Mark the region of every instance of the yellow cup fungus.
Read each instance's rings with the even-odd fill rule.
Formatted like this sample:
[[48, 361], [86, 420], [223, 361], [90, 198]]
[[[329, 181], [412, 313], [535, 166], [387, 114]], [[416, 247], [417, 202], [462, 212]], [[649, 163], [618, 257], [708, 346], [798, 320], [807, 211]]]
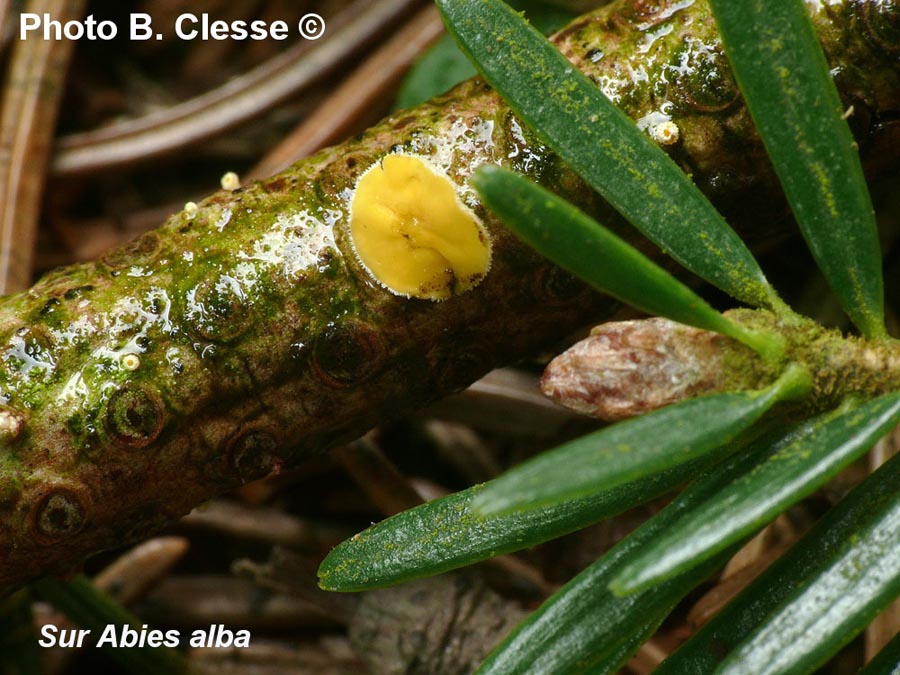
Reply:
[[424, 158], [412, 155], [392, 154], [377, 162], [361, 176], [351, 202], [349, 228], [353, 247], [362, 265], [382, 285], [397, 295], [434, 300], [443, 300], [476, 286], [489, 271], [491, 251], [488, 235], [475, 214], [460, 201], [455, 184]]

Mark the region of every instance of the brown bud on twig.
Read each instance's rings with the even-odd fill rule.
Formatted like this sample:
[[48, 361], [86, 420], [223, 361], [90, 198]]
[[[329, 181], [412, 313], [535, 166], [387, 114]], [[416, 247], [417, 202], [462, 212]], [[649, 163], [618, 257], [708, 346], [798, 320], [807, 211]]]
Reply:
[[[558, 403], [583, 413], [609, 421], [627, 419], [697, 395], [728, 389], [754, 387], [762, 376], [751, 368], [735, 368], [736, 360], [746, 363], [755, 359], [753, 351], [721, 335], [658, 318], [636, 321], [613, 322], [594, 328], [590, 336], [575, 345], [551, 362], [544, 373], [541, 384], [543, 392]], [[735, 382], [735, 371], [746, 375]], [[729, 363], [726, 369], [724, 362], [727, 353]]]
[[830, 409], [852, 395], [872, 396], [900, 389], [900, 341], [867, 341], [826, 328], [799, 316], [781, 318], [767, 311], [740, 309], [726, 312], [727, 317], [756, 331], [779, 335], [784, 341], [784, 356], [776, 362], [764, 359], [747, 347], [725, 336], [658, 318], [604, 324], [549, 364], [540, 383], [545, 394], [562, 405], [611, 422], [637, 416], [676, 402], [706, 394], [759, 389], [773, 383], [790, 362], [802, 366], [811, 376], [811, 390], [803, 405], [807, 414]]

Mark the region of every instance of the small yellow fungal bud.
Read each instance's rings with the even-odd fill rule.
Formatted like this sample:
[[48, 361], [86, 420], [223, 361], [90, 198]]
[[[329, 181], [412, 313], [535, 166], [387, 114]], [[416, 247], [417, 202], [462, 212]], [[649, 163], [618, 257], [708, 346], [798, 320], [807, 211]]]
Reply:
[[666, 146], [676, 144], [680, 137], [680, 131], [678, 125], [671, 121], [666, 121], [651, 127], [650, 132], [651, 138], [660, 145]]
[[198, 205], [192, 201], [188, 201], [184, 206], [184, 211], [185, 215], [189, 218], [195, 217], [199, 210]]
[[455, 184], [424, 158], [411, 155], [394, 154], [373, 165], [360, 178], [351, 202], [349, 227], [352, 245], [362, 265], [382, 285], [395, 294], [438, 301], [473, 288], [484, 278], [490, 268], [491, 250], [488, 235], [475, 214], [460, 201]]
[[135, 354], [127, 354], [122, 357], [121, 362], [123, 368], [129, 371], [135, 371], [140, 367], [141, 363], [140, 358]]
[[222, 189], [230, 191], [237, 190], [240, 186], [240, 181], [239, 177], [235, 172], [229, 171], [223, 175], [220, 181]]

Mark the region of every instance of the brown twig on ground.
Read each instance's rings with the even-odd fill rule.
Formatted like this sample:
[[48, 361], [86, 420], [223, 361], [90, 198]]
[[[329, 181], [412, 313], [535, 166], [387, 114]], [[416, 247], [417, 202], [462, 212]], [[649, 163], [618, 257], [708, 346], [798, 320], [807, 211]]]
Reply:
[[168, 536], [155, 538], [137, 545], [126, 552], [94, 577], [94, 584], [119, 602], [127, 606], [143, 597], [157, 583], [167, 575], [188, 550], [189, 544], [187, 540], [181, 537]]
[[8, 0], [0, 0], [0, 48], [3, 44], [2, 37], [5, 33], [6, 21], [8, 17], [10, 1]]
[[637, 675], [648, 675], [654, 671], [669, 655], [668, 651], [658, 644], [655, 640], [651, 639], [640, 647], [635, 655], [630, 659], [626, 665], [627, 670]]
[[245, 540], [257, 541], [304, 550], [312, 548], [318, 544], [318, 539], [313, 528], [306, 522], [277, 509], [261, 507], [251, 507], [219, 498], [197, 508], [181, 520], [181, 524], [191, 527], [218, 531]]
[[315, 644], [287, 644], [271, 641], [254, 639], [248, 648], [193, 648], [189, 653], [192, 669], [199, 675], [360, 675], [367, 672], [364, 665], [352, 651], [347, 639], [329, 635]]
[[423, 500], [399, 470], [385, 455], [370, 434], [344, 447], [335, 450], [335, 455], [353, 479], [365, 492], [374, 505], [387, 517], [421, 504]]
[[[32, 267], [46, 171], [65, 77], [74, 42], [33, 39], [17, 41], [13, 50], [3, 92], [2, 109], [0, 113], [0, 296], [22, 290], [31, 285]], [[49, 13], [62, 22], [80, 18], [83, 12], [84, 0], [30, 0], [26, 6], [28, 12]], [[5, 13], [5, 0], [0, 0], [0, 21]]]
[[352, 128], [385, 98], [421, 52], [439, 38], [443, 31], [443, 25], [435, 7], [429, 6], [419, 12], [390, 40], [351, 74], [317, 110], [261, 160], [250, 172], [249, 179], [265, 178], [282, 170], [311, 153], [352, 133]]
[[182, 576], [172, 575], [157, 586], [142, 605], [142, 615], [149, 623], [184, 628], [222, 624], [237, 629], [248, 629], [252, 632], [279, 631], [294, 631], [337, 627], [339, 623], [319, 607], [293, 594], [262, 591], [253, 581], [222, 575], [200, 575]]
[[209, 139], [242, 123], [326, 77], [418, 4], [422, 0], [357, 0], [330, 22], [328, 35], [313, 49], [304, 41], [249, 72], [199, 96], [162, 111], [100, 129], [61, 138], [50, 169], [56, 175], [74, 175], [115, 168], [162, 155]]
[[541, 393], [538, 378], [524, 372], [508, 368], [501, 368], [491, 372], [461, 393], [447, 397], [424, 409], [423, 416], [465, 424], [477, 429], [500, 432], [515, 437], [545, 437], [557, 435], [563, 427], [572, 423], [587, 423], [587, 418], [555, 403]]

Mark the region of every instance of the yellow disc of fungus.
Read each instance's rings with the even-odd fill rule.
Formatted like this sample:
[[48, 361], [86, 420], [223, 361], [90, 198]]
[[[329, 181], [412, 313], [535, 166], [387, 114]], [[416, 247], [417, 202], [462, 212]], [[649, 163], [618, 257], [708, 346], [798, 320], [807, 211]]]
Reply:
[[442, 300], [476, 286], [486, 274], [490, 266], [491, 252], [488, 236], [475, 214], [459, 200], [455, 184], [423, 158], [410, 155], [390, 154], [366, 171], [359, 180], [350, 205], [350, 233], [353, 246], [361, 263], [378, 282], [395, 294], [434, 300]]

